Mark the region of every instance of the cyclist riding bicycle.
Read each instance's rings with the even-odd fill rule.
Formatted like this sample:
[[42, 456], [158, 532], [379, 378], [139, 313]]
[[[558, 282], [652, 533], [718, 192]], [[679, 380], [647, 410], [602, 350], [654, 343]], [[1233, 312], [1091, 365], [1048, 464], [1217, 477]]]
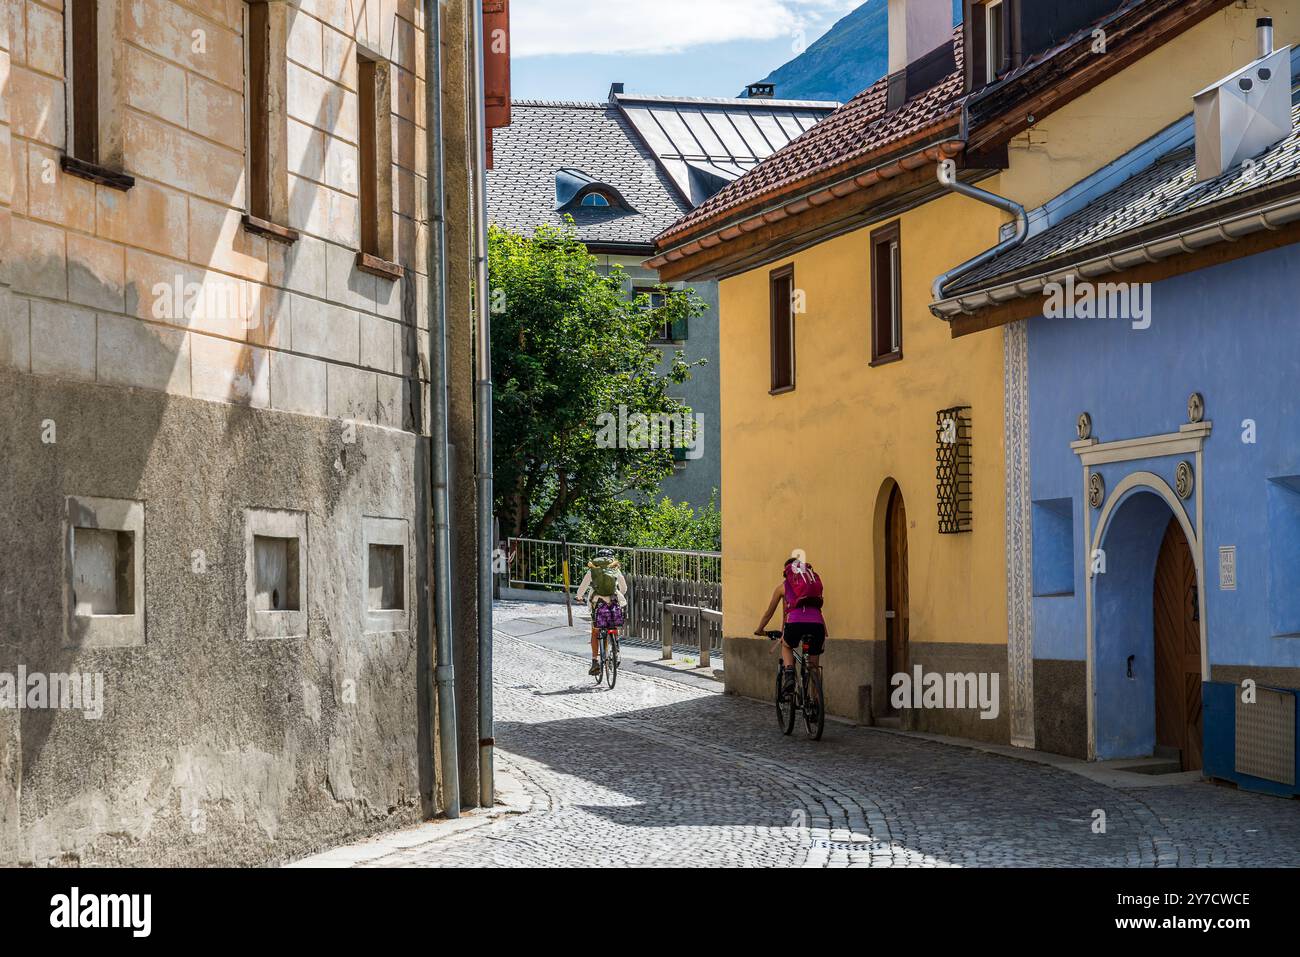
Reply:
[[785, 562], [782, 583], [776, 586], [765, 614], [754, 634], [763, 638], [768, 623], [774, 614], [778, 603], [782, 605], [783, 639], [781, 648], [784, 684], [787, 693], [794, 690], [795, 678], [793, 649], [804, 643], [808, 645], [808, 665], [815, 669], [823, 652], [827, 632], [822, 610], [822, 588], [820, 578], [808, 563], [799, 557], [792, 557]]
[[602, 628], [618, 628], [625, 622], [627, 583], [612, 549], [604, 548], [598, 550], [579, 586], [576, 598], [579, 602], [589, 599], [592, 616], [591, 641], [592, 662], [589, 675], [600, 675], [598, 630]]

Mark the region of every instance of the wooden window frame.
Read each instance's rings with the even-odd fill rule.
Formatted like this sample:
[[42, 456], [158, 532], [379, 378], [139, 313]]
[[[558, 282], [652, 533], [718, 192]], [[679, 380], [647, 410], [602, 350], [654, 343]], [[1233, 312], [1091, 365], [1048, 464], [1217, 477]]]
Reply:
[[358, 269], [388, 280], [400, 279], [405, 271], [395, 261], [392, 176], [393, 168], [391, 92], [392, 66], [384, 57], [358, 44], [356, 56], [358, 69], [357, 100], [359, 113], [358, 134], [358, 199], [360, 222], [359, 250], [356, 261]]
[[[769, 274], [770, 351], [770, 395], [779, 395], [794, 391], [797, 383], [796, 334], [793, 300], [795, 288], [793, 263], [772, 270]], [[778, 381], [778, 350], [777, 329], [782, 321], [788, 326], [789, 352], [789, 383]], [[783, 296], [777, 296], [777, 285], [786, 281], [788, 292]], [[782, 300], [784, 304], [784, 317], [779, 316]]]
[[968, 0], [965, 10], [967, 24], [966, 35], [968, 55], [966, 68], [967, 90], [972, 91], [978, 90], [993, 82], [1004, 73], [1019, 66], [1021, 58], [1020, 52], [1020, 0], [992, 0], [1001, 5], [1002, 15], [1002, 61], [991, 70], [988, 63], [989, 41], [987, 30], [987, 10], [991, 0]]
[[[897, 361], [903, 358], [902, 260], [900, 221], [896, 220], [871, 232], [870, 236], [871, 364], [875, 366]], [[882, 249], [889, 250], [890, 302], [889, 327], [891, 349], [881, 349], [883, 315], [880, 286], [880, 278], [882, 266]]]
[[[1007, 27], [1009, 7], [1005, 0], [988, 0], [983, 5], [985, 25], [984, 50], [984, 85], [994, 83], [1000, 74], [1005, 71], [1007, 60]], [[996, 7], [998, 11], [999, 28], [996, 34], [997, 51], [994, 50], [995, 34], [988, 27], [989, 14]], [[997, 63], [992, 62], [994, 52], [998, 52]]]
[[243, 7], [245, 125], [246, 211], [242, 218], [245, 230], [274, 241], [289, 244], [297, 241], [300, 234], [289, 226], [289, 196], [287, 90], [288, 81], [287, 64], [288, 4], [285, 0], [245, 0]]
[[66, 140], [60, 164], [63, 171], [108, 187], [125, 191], [133, 187], [135, 178], [124, 172], [125, 155], [122, 122], [125, 76], [121, 46], [122, 0], [64, 0], [64, 25]]

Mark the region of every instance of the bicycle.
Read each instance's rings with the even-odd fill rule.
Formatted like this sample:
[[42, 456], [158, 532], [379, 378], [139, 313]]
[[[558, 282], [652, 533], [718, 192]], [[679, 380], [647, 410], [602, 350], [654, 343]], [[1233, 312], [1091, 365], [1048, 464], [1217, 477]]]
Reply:
[[[820, 665], [813, 667], [808, 665], [807, 643], [791, 650], [800, 673], [792, 692], [786, 692], [782, 665], [778, 659], [775, 699], [778, 721], [784, 735], [790, 735], [793, 730], [796, 712], [802, 712], [808, 738], [819, 741], [823, 735], [825, 716], [823, 685]], [[766, 636], [773, 641], [782, 640], [782, 631], [766, 631]]]
[[599, 628], [598, 635], [600, 651], [599, 661], [601, 668], [594, 678], [598, 686], [604, 677], [611, 690], [615, 687], [620, 659], [620, 645], [618, 628]]

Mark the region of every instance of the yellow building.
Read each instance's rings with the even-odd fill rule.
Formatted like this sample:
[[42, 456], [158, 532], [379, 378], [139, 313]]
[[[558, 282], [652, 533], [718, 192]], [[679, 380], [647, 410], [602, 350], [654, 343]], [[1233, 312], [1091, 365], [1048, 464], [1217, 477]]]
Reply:
[[[1064, 11], [967, 1], [964, 24], [953, 31], [947, 0], [892, 0], [890, 74], [661, 235], [651, 263], [665, 280], [720, 280], [724, 518], [724, 610], [728, 691], [765, 699], [772, 695], [775, 665], [766, 640], [751, 636], [791, 553], [801, 548], [825, 581], [829, 645], [824, 664], [829, 712], [860, 717], [868, 699], [875, 720], [900, 714], [902, 726], [1032, 746], [1035, 697], [1029, 601], [1025, 351], [1023, 322], [979, 336], [958, 336], [975, 328], [943, 322], [930, 313], [935, 278], [998, 244], [1008, 212], [954, 191], [939, 174], [1036, 208], [1188, 112], [1191, 92], [1225, 73], [1233, 54], [1225, 35], [1253, 45], [1255, 16], [1272, 12], [1285, 40], [1297, 18], [1280, 3], [1245, 11], [1224, 0], [1081, 2]], [[892, 676], [922, 674], [983, 676], [982, 700], [907, 697], [901, 709], [890, 703]]]

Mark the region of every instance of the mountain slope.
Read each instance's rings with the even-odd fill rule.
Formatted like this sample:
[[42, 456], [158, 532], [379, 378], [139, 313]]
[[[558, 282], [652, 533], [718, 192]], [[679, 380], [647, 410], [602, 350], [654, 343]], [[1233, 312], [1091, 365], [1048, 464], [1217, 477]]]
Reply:
[[[833, 100], [844, 102], [868, 87], [886, 73], [888, 64], [887, 0], [867, 0], [836, 23], [829, 31], [796, 57], [774, 71], [761, 81], [775, 84], [777, 97], [791, 99]], [[961, 22], [962, 0], [954, 0], [954, 23]]]

